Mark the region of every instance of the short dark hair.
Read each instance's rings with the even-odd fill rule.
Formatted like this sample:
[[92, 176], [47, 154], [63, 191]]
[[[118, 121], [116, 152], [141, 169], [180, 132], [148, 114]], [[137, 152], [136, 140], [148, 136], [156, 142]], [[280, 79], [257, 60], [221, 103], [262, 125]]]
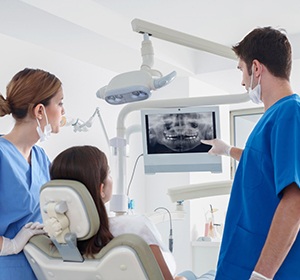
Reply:
[[271, 27], [264, 27], [262, 28], [257, 28], [250, 32], [243, 40], [232, 47], [233, 50], [238, 57], [246, 63], [249, 74], [253, 73], [251, 69], [253, 60], [256, 59], [267, 67], [271, 74], [277, 77], [283, 78], [289, 80], [291, 69], [292, 60], [291, 55], [291, 46], [287, 37], [284, 30], [280, 29], [275, 29]]

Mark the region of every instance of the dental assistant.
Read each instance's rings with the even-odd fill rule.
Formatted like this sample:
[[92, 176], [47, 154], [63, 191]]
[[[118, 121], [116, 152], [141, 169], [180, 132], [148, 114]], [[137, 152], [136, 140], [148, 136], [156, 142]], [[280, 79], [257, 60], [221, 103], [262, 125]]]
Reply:
[[242, 72], [242, 84], [248, 90], [251, 100], [256, 103], [263, 103], [265, 112], [251, 133], [243, 150], [236, 147], [231, 147], [219, 139], [201, 142], [212, 145], [210, 153], [230, 156], [239, 161], [233, 184], [225, 223], [225, 227], [219, 257], [216, 276], [217, 280], [263, 279], [290, 280], [300, 279], [300, 238], [299, 234], [300, 218], [300, 147], [299, 143], [300, 135], [300, 98], [291, 88], [289, 80], [291, 69], [291, 46], [285, 34], [281, 31], [268, 27], [255, 29], [233, 48], [239, 59], [238, 67]]
[[53, 133], [59, 133], [60, 119], [64, 113], [63, 102], [63, 93], [61, 81], [56, 76], [43, 70], [26, 68], [15, 75], [7, 86], [6, 99], [0, 93], [0, 117], [11, 113], [16, 122], [10, 132], [0, 138], [0, 255], [0, 278], [5, 280], [14, 279], [36, 279], [23, 252], [23, 248], [32, 235], [44, 233], [39, 207], [39, 191], [41, 186], [50, 179], [49, 173], [50, 161], [42, 148], [36, 145], [39, 140], [44, 141]]

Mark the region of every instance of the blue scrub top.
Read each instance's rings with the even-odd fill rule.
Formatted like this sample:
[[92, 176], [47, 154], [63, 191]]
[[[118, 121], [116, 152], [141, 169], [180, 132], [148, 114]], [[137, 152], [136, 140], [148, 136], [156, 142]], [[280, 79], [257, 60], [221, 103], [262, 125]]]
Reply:
[[[237, 169], [230, 198], [218, 263], [216, 280], [234, 280], [249, 279], [252, 272], [258, 260], [263, 247], [276, 209], [280, 201], [282, 189], [295, 182], [300, 187], [300, 99], [298, 95], [294, 94], [280, 100], [268, 109], [257, 124], [248, 139]], [[299, 233], [296, 240], [282, 265], [273, 279], [300, 280], [300, 238]]]
[[[39, 191], [41, 186], [45, 183], [50, 180], [49, 171], [50, 161], [42, 148], [37, 146], [33, 146], [31, 154], [31, 163], [30, 165], [12, 143], [1, 137], [0, 138], [0, 236], [4, 236], [8, 238], [13, 238], [26, 223], [38, 221], [42, 222], [39, 206]], [[16, 255], [4, 256], [0, 256], [0, 278], [5, 280], [10, 279], [36, 279], [27, 261], [23, 252]]]

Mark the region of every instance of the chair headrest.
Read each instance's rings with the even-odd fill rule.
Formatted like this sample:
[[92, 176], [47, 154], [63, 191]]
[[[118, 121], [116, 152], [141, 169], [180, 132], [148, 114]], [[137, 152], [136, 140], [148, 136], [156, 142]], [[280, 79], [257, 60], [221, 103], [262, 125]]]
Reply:
[[[81, 182], [70, 180], [51, 180], [42, 186], [40, 192], [40, 208], [44, 224], [50, 219], [50, 212], [56, 212], [60, 215], [63, 214], [66, 218], [70, 232], [75, 233], [78, 240], [85, 240], [90, 238], [96, 234], [100, 226], [100, 222], [97, 210], [94, 201], [86, 187]], [[50, 204], [55, 206], [52, 210], [48, 207]], [[59, 206], [63, 205], [63, 207]]]

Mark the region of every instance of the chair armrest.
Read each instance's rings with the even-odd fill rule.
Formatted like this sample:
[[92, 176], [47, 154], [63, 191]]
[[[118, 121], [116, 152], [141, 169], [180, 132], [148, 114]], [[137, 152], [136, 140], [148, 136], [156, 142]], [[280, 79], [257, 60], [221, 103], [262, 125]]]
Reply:
[[162, 273], [153, 253], [151, 249], [147, 243], [140, 236], [133, 234], [123, 234], [117, 237], [116, 237], [107, 244], [99, 253], [94, 256], [96, 258], [101, 258], [110, 251], [113, 247], [124, 246], [131, 247], [135, 251], [139, 258], [149, 278], [155, 280], [164, 280]]

